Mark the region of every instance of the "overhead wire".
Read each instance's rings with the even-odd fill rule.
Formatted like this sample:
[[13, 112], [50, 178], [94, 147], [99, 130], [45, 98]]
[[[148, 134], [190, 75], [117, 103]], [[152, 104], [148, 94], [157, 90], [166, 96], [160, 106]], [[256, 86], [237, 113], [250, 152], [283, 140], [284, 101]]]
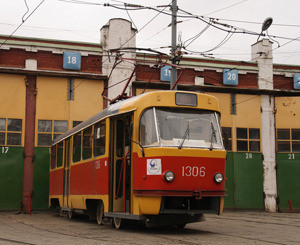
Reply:
[[27, 10], [24, 14], [22, 18], [22, 22], [24, 22], [24, 18], [29, 11], [29, 6], [28, 8], [27, 0], [24, 0], [25, 5], [27, 9]]
[[[178, 15], [179, 18], [187, 18], [196, 19], [202, 21], [207, 24], [207, 25], [204, 31], [199, 33], [193, 37], [184, 42], [187, 43], [186, 47], [192, 43], [198, 38], [211, 26], [220, 30], [227, 32], [227, 34], [223, 40], [217, 45], [213, 48], [202, 52], [194, 52], [190, 50], [188, 51], [195, 53], [203, 54], [214, 50], [224, 45], [232, 36], [234, 34], [240, 33], [254, 35], [259, 35], [259, 33], [251, 31], [223, 23], [220, 22], [221, 19], [213, 18], [209, 17], [209, 21], [205, 20], [206, 16], [201, 16], [195, 15], [186, 11], [179, 9], [185, 15]], [[129, 4], [121, 1], [111, 0], [114, 2], [121, 3], [124, 7], [116, 5], [110, 4], [105, 4], [88, 2], [80, 0], [57, 0], [59, 1], [72, 3], [92, 5], [98, 5], [117, 8], [126, 11], [129, 17], [133, 23], [135, 25], [130, 16], [128, 10], [137, 10], [150, 9], [159, 13], [153, 17], [153, 18], [142, 27], [140, 31], [144, 28], [150, 23], [160, 14], [164, 14], [171, 15], [171, 14], [164, 11], [170, 5], [165, 5], [163, 9], [161, 10], [151, 7], [143, 6], [135, 4]], [[21, 26], [45, 0], [43, 0], [36, 8], [28, 17], [24, 19], [24, 18], [28, 11], [23, 15], [23, 21], [10, 36], [11, 37]], [[209, 13], [210, 14], [223, 10], [244, 2], [248, 0], [245, 0], [216, 11]], [[288, 42], [281, 46], [281, 47], [288, 44], [293, 41], [300, 41], [299, 37], [297, 38], [290, 38]], [[131, 36], [132, 37], [120, 46], [122, 47], [132, 39], [136, 34], [136, 33]], [[271, 35], [268, 35], [269, 37], [278, 38], [288, 39], [288, 38], [284, 37], [280, 37]], [[7, 40], [0, 45], [0, 48], [4, 44]], [[279, 48], [279, 47], [272, 49], [275, 50]], [[162, 31], [166, 29], [166, 26]], [[101, 63], [103, 64], [106, 60]], [[26, 5], [26, 0], [24, 0]]]
[[207, 53], [217, 49], [224, 45], [232, 36], [235, 32], [233, 31], [229, 31], [231, 32], [228, 32], [224, 39], [218, 44], [214, 47], [205, 51], [200, 52], [196, 51], [192, 51], [188, 49], [185, 47], [182, 48], [190, 52], [197, 54], [205, 55]]
[[244, 0], [239, 2], [228, 6], [215, 11], [211, 12], [205, 15], [208, 15], [222, 11], [235, 6], [248, 1], [249, 0]]
[[[232, 36], [233, 34], [238, 33], [255, 35], [259, 35], [261, 33], [251, 31], [241, 28], [226, 24], [219, 21], [220, 19], [210, 17], [208, 22], [205, 20], [205, 16], [198, 16], [183, 10], [178, 9], [186, 15], [180, 15], [177, 17], [184, 18], [194, 18], [199, 20], [207, 24], [207, 25], [203, 32], [199, 33], [193, 37], [185, 41], [186, 44], [189, 40], [190, 42], [186, 45], [189, 46], [193, 42], [200, 36], [202, 35], [204, 31], [208, 29], [208, 27], [212, 26], [220, 30], [227, 32], [227, 34], [223, 40], [213, 48], [202, 52], [197, 52], [190, 50], [186, 50], [195, 54], [197, 53], [202, 55], [206, 53], [217, 49], [224, 45]], [[122, 6], [115, 5], [109, 4], [104, 4], [104, 6], [111, 7], [123, 10], [125, 10], [129, 16], [132, 22], [133, 22], [129, 14], [128, 10], [137, 10], [150, 9], [158, 12], [158, 14], [145, 25], [141, 30], [149, 23], [158, 15], [162, 13], [164, 14], [171, 15], [170, 13], [166, 13], [165, 10], [169, 5], [164, 6], [164, 10], [159, 10], [152, 7], [148, 7], [134, 4], [129, 4], [124, 2], [118, 1], [114, 1], [122, 3]], [[223, 10], [241, 3], [245, 2], [246, 0], [240, 2], [222, 9], [218, 10], [219, 11]], [[133, 38], [137, 34], [135, 34], [120, 47], [122, 47]], [[77, 0], [72, 2], [81, 3], [88, 4], [82, 1]], [[278, 38], [285, 38], [283, 37], [272, 36], [268, 34], [269, 37]], [[296, 39], [291, 39], [288, 43], [292, 41], [298, 40], [298, 38], [294, 38]], [[168, 27], [166, 27], [162, 30], [164, 30]], [[66, 0], [60, 0], [63, 1], [68, 1]], [[96, 4], [94, 3], [88, 3], [91, 4]], [[216, 11], [211, 13], [218, 12]]]
[[[6, 38], [6, 40], [0, 44], [0, 49], [14, 34], [20, 27], [21, 29], [21, 27], [32, 15], [44, 2], [46, 0], [42, 0], [30, 14], [25, 18], [24, 19], [25, 15], [29, 12], [28, 11], [23, 15], [21, 24], [19, 25], [18, 26], [9, 36], [10, 37]], [[26, 0], [25, 1], [27, 7], [28, 7], [27, 4]]]
[[[183, 44], [184, 47], [186, 48], [197, 39], [211, 26], [209, 22], [204, 29], [193, 37], [186, 40]], [[189, 40], [190, 42], [187, 44], [186, 44]]]
[[[141, 31], [148, 25], [164, 11], [169, 5], [167, 5], [164, 9], [160, 11], [152, 18], [142, 27], [141, 28], [140, 30], [135, 33], [125, 42], [119, 47], [119, 49], [123, 47], [126, 44], [133, 38], [136, 36], [137, 32], [140, 32]], [[102, 62], [102, 64], [106, 62], [110, 57], [108, 55], [107, 59]], [[125, 79], [118, 83], [118, 84], [127, 80], [128, 79]], [[111, 6], [109, 5], [102, 5], [106, 7]], [[115, 67], [119, 64], [117, 64], [117, 65], [113, 67], [115, 68], [117, 68]], [[62, 1], [67, 1], [65, 0], [59, 0]], [[111, 75], [113, 71], [112, 69], [111, 73]], [[108, 90], [110, 87], [107, 88], [107, 89]], [[78, 86], [81, 85], [80, 83]], [[80, 2], [82, 2], [81, 0]]]
[[[138, 29], [130, 15], [127, 9], [126, 8], [125, 6], [126, 12], [129, 18], [134, 26], [137, 31]], [[125, 3], [124, 5], [126, 6]]]

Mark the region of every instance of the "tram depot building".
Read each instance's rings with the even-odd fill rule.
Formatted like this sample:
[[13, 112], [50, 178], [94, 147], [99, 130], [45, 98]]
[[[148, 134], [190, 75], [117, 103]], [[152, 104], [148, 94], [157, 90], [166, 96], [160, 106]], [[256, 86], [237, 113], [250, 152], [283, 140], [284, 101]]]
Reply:
[[[117, 48], [129, 40], [125, 46], [135, 48], [135, 38], [130, 37], [137, 31], [132, 28], [130, 22], [122, 19], [113, 19], [101, 29], [101, 44], [27, 38], [0, 36], [0, 210], [20, 210], [24, 204], [29, 202], [32, 209], [47, 209], [49, 188], [49, 146], [53, 139], [110, 105], [103, 96], [113, 99], [121, 93], [132, 72], [136, 68], [135, 72], [126, 91], [127, 95], [133, 96], [149, 91], [170, 89], [167, 66], [157, 65], [157, 55], [138, 52], [127, 53], [121, 57], [132, 61], [120, 64], [111, 72], [114, 62], [115, 56], [110, 56], [106, 49]], [[227, 150], [226, 171], [226, 183], [227, 195], [224, 207], [242, 209], [259, 209], [273, 212], [278, 211], [300, 211], [300, 200], [298, 175], [300, 168], [300, 66], [273, 64], [272, 43], [267, 39], [262, 39], [251, 46], [252, 60], [248, 62], [182, 57], [179, 64], [177, 89], [209, 94], [218, 98], [221, 110], [221, 123], [225, 146]]]

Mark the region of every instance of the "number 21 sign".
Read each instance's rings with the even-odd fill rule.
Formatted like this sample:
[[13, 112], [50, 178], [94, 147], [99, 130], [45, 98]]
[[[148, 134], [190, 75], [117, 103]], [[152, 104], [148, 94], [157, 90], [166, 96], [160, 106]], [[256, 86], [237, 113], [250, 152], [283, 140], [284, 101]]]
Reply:
[[238, 70], [232, 69], [224, 69], [223, 72], [223, 84], [226, 85], [238, 85]]

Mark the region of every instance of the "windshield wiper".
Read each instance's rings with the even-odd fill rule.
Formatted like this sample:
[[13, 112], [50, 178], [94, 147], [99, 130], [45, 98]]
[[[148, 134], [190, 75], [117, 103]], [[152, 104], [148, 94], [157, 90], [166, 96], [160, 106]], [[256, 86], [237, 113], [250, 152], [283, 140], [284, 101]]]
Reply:
[[212, 121], [211, 123], [211, 127], [212, 131], [211, 138], [211, 142], [209, 150], [212, 151], [213, 149], [213, 139], [214, 137], [217, 142], [215, 129]]
[[181, 142], [179, 146], [178, 145], [178, 149], [181, 149], [183, 145], [185, 140], [189, 133], [189, 123], [188, 121], [187, 128]]

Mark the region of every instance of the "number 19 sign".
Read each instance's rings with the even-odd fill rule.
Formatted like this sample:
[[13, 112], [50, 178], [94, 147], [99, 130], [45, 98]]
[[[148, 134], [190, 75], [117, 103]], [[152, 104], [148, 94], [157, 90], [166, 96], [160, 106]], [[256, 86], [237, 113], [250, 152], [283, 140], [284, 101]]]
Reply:
[[63, 67], [64, 69], [79, 70], [81, 69], [81, 53], [75, 52], [64, 52], [63, 61]]
[[160, 80], [163, 81], [170, 81], [171, 74], [171, 70], [173, 68], [170, 66], [165, 66], [161, 68], [161, 73]]
[[223, 72], [223, 84], [226, 85], [238, 85], [238, 70], [232, 69], [224, 69]]

